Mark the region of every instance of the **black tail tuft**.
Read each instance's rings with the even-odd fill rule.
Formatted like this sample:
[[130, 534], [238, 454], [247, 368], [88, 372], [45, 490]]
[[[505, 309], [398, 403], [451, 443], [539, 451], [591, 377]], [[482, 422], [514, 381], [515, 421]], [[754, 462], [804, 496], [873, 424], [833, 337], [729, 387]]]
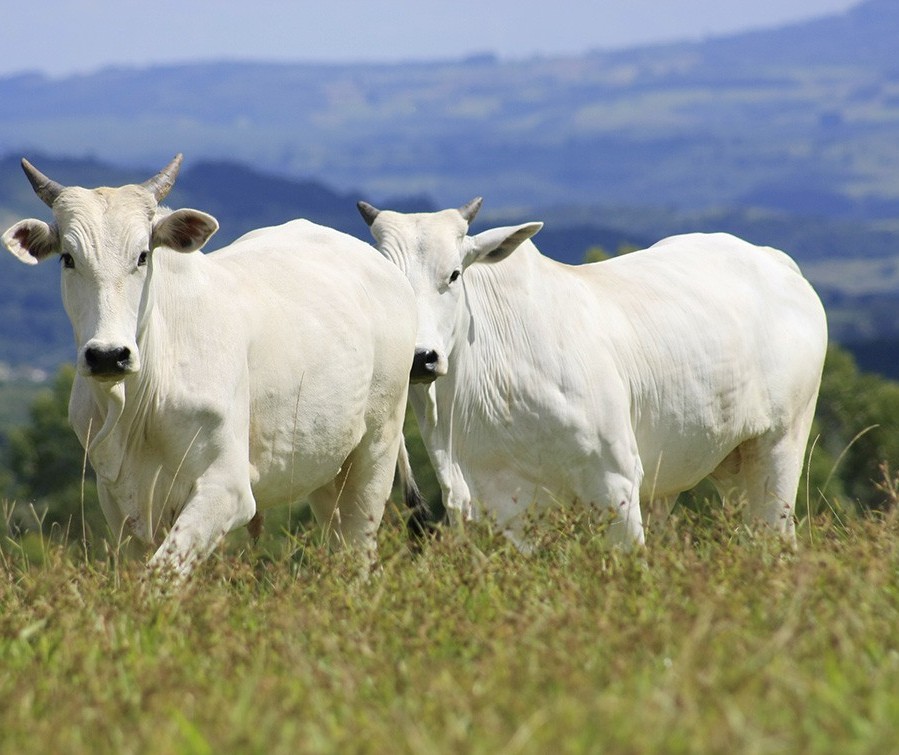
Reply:
[[434, 519], [427, 503], [422, 497], [418, 489], [405, 490], [405, 502], [410, 514], [406, 521], [407, 530], [411, 541], [417, 543], [435, 534], [438, 529], [438, 524]]
[[427, 503], [422, 496], [413, 475], [404, 438], [400, 445], [397, 462], [397, 471], [403, 491], [405, 503], [410, 513], [407, 522], [407, 529], [410, 539], [415, 545], [419, 545], [423, 540], [437, 532], [437, 523], [433, 518]]

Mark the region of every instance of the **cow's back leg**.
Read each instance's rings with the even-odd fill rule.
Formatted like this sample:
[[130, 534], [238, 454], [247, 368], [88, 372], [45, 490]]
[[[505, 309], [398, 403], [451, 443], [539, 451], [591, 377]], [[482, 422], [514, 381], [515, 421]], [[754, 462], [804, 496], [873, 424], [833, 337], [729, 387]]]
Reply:
[[336, 505], [337, 501], [338, 491], [342, 486], [345, 476], [342, 470], [338, 477], [310, 494], [307, 499], [318, 526], [321, 527], [332, 549], [340, 548], [343, 543], [341, 532], [340, 520]]
[[607, 434], [616, 439], [599, 449], [598, 453], [584, 465], [574, 490], [577, 499], [590, 505], [603, 516], [612, 516], [606, 536], [608, 544], [628, 549], [646, 544], [640, 501], [640, 492], [644, 472], [635, 437], [631, 434], [621, 437], [621, 429], [629, 419], [622, 415], [614, 425], [616, 431]]
[[349, 547], [365, 554], [372, 563], [377, 557], [377, 533], [393, 483], [401, 437], [402, 415], [398, 415], [395, 421], [391, 421], [388, 428], [367, 435], [345, 461], [339, 474], [334, 480], [310, 496], [310, 504], [317, 521], [325, 530], [330, 546], [334, 549]]
[[795, 506], [814, 409], [813, 403], [790, 428], [784, 431], [764, 435], [745, 441], [730, 454], [713, 474], [712, 478], [721, 493], [746, 496], [747, 518], [752, 521], [761, 522], [790, 542], [795, 544], [795, 527], [794, 518]]
[[98, 481], [97, 487], [99, 502], [109, 530], [111, 541], [117, 552], [124, 556], [137, 559], [146, 557], [151, 546], [135, 537], [129, 524], [129, 520], [123, 516], [120, 509], [102, 481]]
[[355, 457], [350, 457], [339, 475], [332, 481], [310, 495], [309, 502], [316, 520], [323, 530], [332, 551], [347, 548], [362, 551], [372, 562], [376, 557], [377, 544], [376, 536], [390, 490], [390, 483], [381, 486], [362, 483], [358, 475], [359, 470], [355, 468]]
[[795, 462], [792, 445], [782, 439], [769, 439], [763, 436], [745, 441], [731, 452], [711, 476], [722, 498], [742, 501], [746, 504], [745, 517], [749, 523], [760, 523], [789, 540], [794, 540], [793, 511], [801, 464]]
[[653, 534], [658, 535], [665, 532], [670, 514], [674, 506], [677, 499], [677, 495], [669, 496], [654, 496], [643, 504], [643, 512], [644, 528]]

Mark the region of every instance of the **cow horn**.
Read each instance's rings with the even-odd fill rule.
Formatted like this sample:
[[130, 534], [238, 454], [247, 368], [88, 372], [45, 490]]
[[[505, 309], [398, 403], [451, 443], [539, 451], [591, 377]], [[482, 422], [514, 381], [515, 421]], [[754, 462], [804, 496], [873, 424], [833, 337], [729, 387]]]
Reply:
[[153, 193], [157, 202], [162, 201], [169, 193], [177, 177], [183, 158], [183, 154], [178, 153], [168, 165], [161, 171], [141, 185]]
[[482, 197], [476, 197], [458, 210], [462, 216], [470, 225], [476, 216], [481, 206], [483, 201]]
[[370, 204], [360, 200], [357, 204], [357, 208], [359, 209], [360, 213], [368, 226], [372, 226], [372, 225], [381, 211]]
[[27, 159], [22, 158], [21, 162], [23, 170], [37, 195], [46, 204], [52, 208], [54, 202], [65, 187], [38, 171]]

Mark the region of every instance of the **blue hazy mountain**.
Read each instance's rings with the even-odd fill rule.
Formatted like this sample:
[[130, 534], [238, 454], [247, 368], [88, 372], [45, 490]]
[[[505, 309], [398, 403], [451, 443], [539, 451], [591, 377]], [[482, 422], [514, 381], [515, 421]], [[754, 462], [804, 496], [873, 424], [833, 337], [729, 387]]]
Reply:
[[356, 189], [375, 197], [428, 193], [441, 203], [462, 202], [479, 193], [494, 207], [528, 207], [578, 203], [665, 206], [691, 211], [724, 206], [751, 206], [833, 216], [875, 218], [894, 217], [899, 209], [899, 139], [899, 69], [894, 44], [899, 37], [899, 4], [892, 0], [867, 0], [848, 12], [785, 27], [686, 44], [661, 45], [614, 53], [599, 51], [575, 57], [501, 60], [486, 54], [464, 60], [386, 65], [304, 65], [219, 62], [143, 69], [117, 68], [57, 80], [33, 73], [0, 79], [0, 96], [7, 106], [0, 122], [0, 152], [37, 151], [58, 155], [97, 155], [116, 164], [157, 165], [181, 150], [192, 160], [232, 160], [273, 175], [321, 180], [343, 192]]

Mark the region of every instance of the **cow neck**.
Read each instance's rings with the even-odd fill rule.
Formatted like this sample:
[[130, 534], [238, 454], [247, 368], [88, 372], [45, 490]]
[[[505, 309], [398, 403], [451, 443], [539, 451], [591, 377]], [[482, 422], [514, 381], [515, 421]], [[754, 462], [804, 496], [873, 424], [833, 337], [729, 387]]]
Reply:
[[179, 339], [179, 332], [196, 318], [196, 309], [199, 305], [196, 288], [193, 284], [194, 255], [180, 253], [164, 248], [155, 250], [145, 288], [138, 321], [137, 341], [141, 354], [142, 367], [136, 383], [130, 387], [129, 400], [137, 403], [133, 408], [137, 410], [154, 396], [166, 393], [170, 386], [176, 357], [171, 350]]
[[546, 260], [528, 240], [507, 259], [497, 263], [480, 263], [470, 267], [465, 276], [465, 300], [460, 317], [458, 334], [465, 333], [465, 337], [456, 339], [449, 361], [449, 372], [462, 376], [462, 383], [470, 383], [473, 375], [478, 389], [473, 391], [471, 385], [459, 384], [456, 400], [473, 401], [475, 405], [462, 407], [466, 410], [501, 415], [506, 414], [510, 392], [515, 390], [520, 371], [512, 367], [543, 358], [536, 350], [530, 339], [532, 327], [529, 323], [534, 309], [539, 309], [539, 291], [534, 288], [553, 271], [543, 269]]
[[124, 456], [124, 446], [114, 436], [114, 432], [119, 425], [123, 415], [126, 401], [125, 381], [109, 384], [104, 384], [88, 379], [92, 400], [102, 423], [99, 429], [89, 436], [88, 453], [91, 463], [98, 475], [107, 480], [114, 481], [119, 478]]
[[520, 299], [528, 294], [528, 282], [541, 272], [542, 255], [528, 242], [520, 248], [507, 259], [497, 263], [478, 263], [468, 268], [463, 276], [463, 295], [458, 307], [453, 340], [449, 353], [447, 374], [428, 385], [410, 386], [410, 402], [413, 406], [431, 462], [443, 492], [445, 505], [461, 512], [465, 518], [473, 517], [472, 499], [465, 471], [471, 460], [465, 457], [473, 432], [484, 425], [507, 424], [510, 420], [511, 400], [518, 392], [515, 375], [511, 374], [509, 367], [513, 355], [530, 350], [523, 322], [528, 304]]

